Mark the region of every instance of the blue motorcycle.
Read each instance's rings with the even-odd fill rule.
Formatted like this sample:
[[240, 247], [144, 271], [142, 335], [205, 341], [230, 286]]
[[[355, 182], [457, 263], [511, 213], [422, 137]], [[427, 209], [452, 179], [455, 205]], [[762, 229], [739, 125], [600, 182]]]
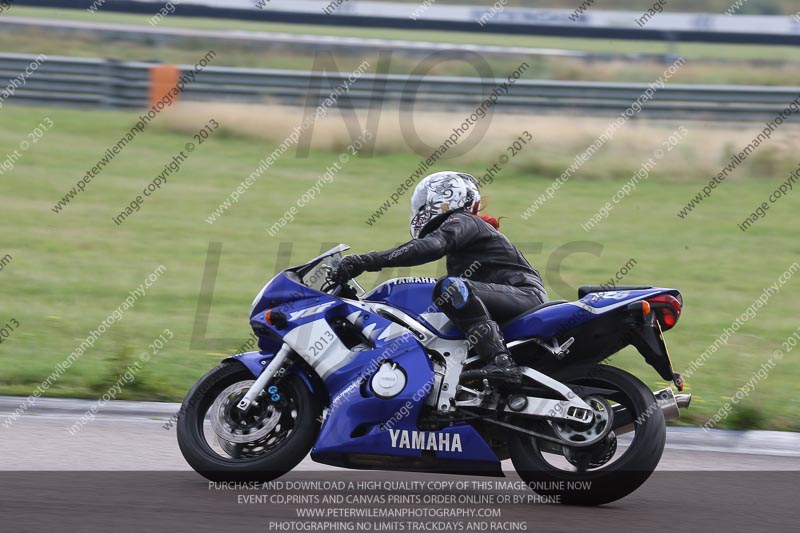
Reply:
[[348, 245], [340, 245], [305, 264], [287, 269], [270, 280], [253, 301], [249, 321], [259, 340], [259, 351], [233, 355], [202, 377], [183, 400], [176, 431], [183, 456], [196, 471], [212, 481], [268, 481], [289, 472], [310, 453], [314, 461], [340, 467], [503, 477], [501, 461], [510, 458], [519, 476], [536, 492], [564, 503], [597, 505], [623, 498], [644, 483], [657, 466], [665, 447], [665, 421], [676, 418], [692, 399], [690, 394], [675, 394], [671, 387], [654, 392], [632, 374], [600, 362], [632, 344], [663, 379], [683, 390], [682, 379], [673, 370], [662, 332], [675, 326], [681, 314], [682, 296], [676, 289], [635, 286], [614, 287], [582, 286], [577, 301], [549, 301], [501, 325], [510, 352], [523, 369], [522, 383], [459, 380], [462, 371], [479, 363], [463, 334], [432, 302], [433, 278], [410, 277], [392, 279], [365, 293], [357, 282], [336, 283], [331, 276]]

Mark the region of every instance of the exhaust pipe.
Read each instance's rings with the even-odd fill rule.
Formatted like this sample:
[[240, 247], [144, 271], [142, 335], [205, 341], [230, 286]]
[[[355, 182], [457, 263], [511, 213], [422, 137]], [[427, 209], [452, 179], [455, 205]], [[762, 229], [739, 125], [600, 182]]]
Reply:
[[690, 394], [676, 394], [675, 398], [679, 408], [684, 409], [688, 409], [691, 403], [692, 395]]
[[[667, 388], [653, 392], [656, 401], [656, 405], [661, 409], [666, 422], [680, 417], [680, 409], [684, 409], [688, 408], [691, 402], [692, 394], [674, 394], [673, 389]], [[615, 434], [619, 435], [630, 432], [634, 430], [634, 424], [626, 408], [621, 406], [615, 406], [615, 415], [618, 420], [624, 420], [623, 425], [614, 429]]]
[[676, 395], [671, 388], [668, 388], [653, 392], [656, 400], [664, 415], [666, 421], [674, 420], [680, 417], [680, 409], [684, 409], [688, 408], [691, 402], [691, 394], [680, 394]]
[[668, 388], [653, 392], [657, 403], [657, 405], [661, 408], [665, 421], [669, 421], [680, 417], [679, 407], [672, 389]]

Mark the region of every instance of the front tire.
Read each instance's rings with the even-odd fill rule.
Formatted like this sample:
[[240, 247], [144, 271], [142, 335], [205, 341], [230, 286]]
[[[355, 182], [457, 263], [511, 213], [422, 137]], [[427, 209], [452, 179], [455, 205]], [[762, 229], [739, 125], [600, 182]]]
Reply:
[[[615, 394], [609, 394], [607, 398], [626, 407], [632, 414], [635, 430], [633, 439], [627, 449], [616, 459], [609, 459], [603, 456], [607, 450], [610, 454], [619, 453], [616, 448], [616, 438], [612, 435], [613, 441], [606, 450], [601, 449], [597, 455], [602, 458], [587, 468], [572, 471], [552, 465], [546, 458], [536, 438], [514, 431], [509, 446], [511, 458], [517, 473], [536, 492], [558, 503], [581, 505], [599, 505], [615, 501], [629, 495], [645, 482], [660, 462], [666, 439], [665, 420], [652, 392], [638, 378], [623, 370], [605, 365], [598, 365], [585, 377], [565, 382], [572, 384], [579, 384], [615, 390]], [[579, 449], [565, 447], [565, 457], [584, 453]]]
[[[185, 459], [194, 470], [211, 481], [270, 481], [292, 470], [310, 451], [319, 433], [322, 405], [298, 374], [291, 373], [281, 378], [277, 384], [279, 400], [272, 405], [266, 397], [259, 398], [260, 407], [250, 409], [262, 409], [244, 419], [236, 410], [235, 405], [252, 382], [253, 374], [239, 362], [226, 361], [208, 372], [189, 392], [182, 405], [177, 426], [177, 436], [180, 449]], [[248, 442], [248, 433], [255, 436]]]

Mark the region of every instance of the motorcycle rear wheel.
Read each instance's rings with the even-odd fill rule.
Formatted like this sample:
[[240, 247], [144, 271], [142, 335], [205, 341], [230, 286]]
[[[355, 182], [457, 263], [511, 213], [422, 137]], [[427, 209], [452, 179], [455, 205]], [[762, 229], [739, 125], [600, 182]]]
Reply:
[[[598, 465], [602, 461], [607, 461], [604, 455], [613, 448], [613, 452], [617, 452], [616, 441], [596, 445], [606, 445], [609, 449], [598, 449], [597, 458], [587, 459], [590, 468], [570, 470], [556, 466], [546, 459], [536, 437], [532, 437], [519, 432], [512, 432], [509, 445], [511, 459], [518, 474], [536, 493], [547, 497], [546, 501], [576, 505], [600, 505], [618, 500], [630, 494], [645, 482], [656, 468], [662, 456], [666, 438], [665, 420], [652, 392], [638, 378], [623, 370], [605, 365], [598, 365], [584, 376], [564, 382], [616, 390], [615, 394], [609, 394], [606, 398], [626, 407], [632, 415], [635, 429], [633, 440], [620, 456]], [[570, 448], [565, 455], [571, 459], [566, 461], [575, 465], [574, 457], [587, 451], [579, 448]], [[612, 433], [610, 439], [617, 439]]]

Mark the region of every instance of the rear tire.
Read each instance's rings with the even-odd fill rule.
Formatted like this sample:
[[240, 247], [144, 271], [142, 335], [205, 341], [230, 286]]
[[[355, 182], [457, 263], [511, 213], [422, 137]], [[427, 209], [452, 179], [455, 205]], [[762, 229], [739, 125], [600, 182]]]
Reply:
[[[627, 450], [616, 460], [595, 470], [587, 470], [583, 472], [563, 470], [552, 465], [543, 456], [536, 443], [536, 439], [519, 432], [512, 432], [509, 446], [511, 458], [517, 473], [537, 493], [552, 498], [553, 502], [577, 505], [599, 505], [615, 501], [629, 495], [645, 482], [656, 468], [661, 458], [666, 440], [665, 420], [652, 392], [638, 378], [623, 370], [605, 365], [597, 365], [586, 377], [566, 382], [586, 384], [620, 391], [613, 400], [626, 404], [636, 422], [634, 438]], [[623, 396], [628, 399], [620, 401]]]
[[214, 481], [270, 481], [292, 470], [310, 451], [319, 433], [322, 404], [312, 393], [303, 379], [297, 374], [291, 373], [282, 378], [278, 384], [280, 394], [292, 400], [292, 412], [296, 412], [293, 426], [284, 439], [263, 454], [256, 457], [242, 458], [224, 457], [212, 448], [207, 438], [204, 422], [207, 413], [217, 397], [227, 388], [239, 382], [253, 380], [253, 374], [239, 362], [224, 362], [207, 373], [189, 392], [182, 405], [177, 426], [177, 436], [180, 449], [185, 459], [193, 469], [208, 479]]

